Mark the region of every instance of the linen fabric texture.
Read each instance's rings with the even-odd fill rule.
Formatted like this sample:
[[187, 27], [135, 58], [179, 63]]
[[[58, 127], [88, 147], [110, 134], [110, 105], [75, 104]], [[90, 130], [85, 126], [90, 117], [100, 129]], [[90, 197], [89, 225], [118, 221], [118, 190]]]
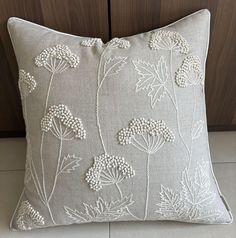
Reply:
[[148, 32], [124, 38], [115, 38], [104, 44], [101, 39], [75, 36], [58, 32], [18, 18], [9, 18], [8, 27], [19, 68], [19, 85], [26, 128], [27, 140], [27, 154], [25, 171], [24, 188], [11, 222], [11, 229], [24, 230], [76, 223], [119, 221], [170, 220], [194, 223], [219, 224], [232, 223], [232, 214], [219, 189], [212, 170], [208, 141], [204, 88], [205, 65], [207, 54], [209, 37], [210, 15], [208, 10], [201, 10], [165, 27]]

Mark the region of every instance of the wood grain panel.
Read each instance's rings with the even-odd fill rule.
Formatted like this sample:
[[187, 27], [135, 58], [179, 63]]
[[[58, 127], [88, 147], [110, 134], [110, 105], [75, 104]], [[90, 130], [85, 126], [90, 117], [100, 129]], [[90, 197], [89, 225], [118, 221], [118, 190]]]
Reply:
[[163, 26], [179, 19], [185, 16], [203, 8], [208, 8], [211, 13], [211, 38], [209, 50], [209, 54], [207, 63], [206, 82], [206, 95], [207, 107], [208, 125], [210, 130], [236, 130], [236, 124], [235, 116], [236, 112], [236, 27], [236, 0], [145, 0], [111, 0], [111, 21], [112, 37], [119, 37], [126, 36], [143, 32]]
[[107, 41], [109, 37], [108, 10], [107, 0], [24, 0], [0, 0], [0, 84], [0, 137], [9, 136], [20, 136], [24, 135], [24, 122], [22, 116], [21, 106], [19, 93], [17, 85], [18, 70], [14, 54], [6, 27], [7, 19], [12, 16], [18, 17], [64, 32], [84, 36], [95, 36]]

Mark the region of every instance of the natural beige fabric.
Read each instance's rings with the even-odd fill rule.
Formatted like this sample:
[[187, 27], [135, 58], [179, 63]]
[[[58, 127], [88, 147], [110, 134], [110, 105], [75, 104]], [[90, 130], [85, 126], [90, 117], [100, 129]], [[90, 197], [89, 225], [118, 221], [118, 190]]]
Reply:
[[196, 223], [231, 223], [232, 217], [229, 208], [220, 192], [212, 170], [207, 135], [204, 89], [205, 62], [208, 48], [210, 13], [206, 10], [201, 10], [170, 25], [153, 31], [124, 38], [116, 38], [103, 45], [102, 39], [79, 37], [62, 33], [16, 18], [9, 18], [8, 26], [19, 67], [19, 84], [27, 133], [27, 154], [25, 180], [25, 187], [16, 209], [11, 225], [13, 229], [26, 230], [50, 226], [89, 222], [138, 220], [173, 220]]

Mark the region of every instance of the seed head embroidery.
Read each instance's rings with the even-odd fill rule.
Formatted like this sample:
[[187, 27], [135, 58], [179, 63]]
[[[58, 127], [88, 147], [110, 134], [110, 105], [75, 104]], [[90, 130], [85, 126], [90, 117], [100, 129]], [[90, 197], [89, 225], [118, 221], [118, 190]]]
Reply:
[[40, 67], [44, 67], [52, 73], [54, 74], [56, 73], [60, 73], [64, 72], [67, 68], [74, 68], [78, 66], [79, 62], [79, 58], [76, 54], [72, 53], [68, 46], [62, 45], [57, 45], [50, 48], [48, 48], [44, 50], [35, 58], [35, 62], [36, 66]]
[[100, 46], [104, 44], [103, 43], [101, 39], [99, 38], [91, 38], [89, 39], [83, 40], [81, 43], [82, 46], [91, 47], [96, 45]]
[[35, 227], [43, 226], [45, 223], [44, 219], [40, 214], [40, 213], [33, 208], [29, 202], [29, 201], [25, 200], [27, 201], [22, 201], [20, 206], [18, 210], [17, 218], [16, 219], [16, 223], [19, 229], [24, 230], [30, 230]]
[[187, 41], [185, 40], [183, 36], [182, 36], [177, 32], [170, 31], [164, 30], [159, 30], [151, 33], [151, 37], [149, 43], [150, 48], [154, 50], [171, 50], [178, 51], [183, 54], [187, 54], [189, 51], [189, 45]]
[[140, 118], [136, 119], [136, 118], [131, 120], [128, 126], [120, 130], [117, 137], [119, 144], [126, 145], [130, 144], [142, 152], [147, 153], [146, 166], [146, 195], [144, 212], [144, 216], [143, 220], [146, 220], [148, 211], [149, 193], [149, 182], [150, 178], [149, 174], [150, 166], [150, 156], [158, 151], [163, 146], [165, 142], [173, 142], [175, 138], [173, 133], [166, 125], [164, 121], [158, 120], [158, 121], [151, 119]]
[[[86, 132], [83, 126], [81, 119], [73, 116], [69, 109], [65, 105], [61, 104], [57, 105], [54, 105], [50, 107], [47, 114], [42, 118], [41, 123], [41, 127], [42, 131], [47, 132], [50, 130], [57, 138], [61, 138], [64, 140], [73, 139], [74, 137], [80, 139], [85, 139], [86, 137]], [[65, 127], [65, 131], [61, 134], [60, 128], [59, 130], [60, 125], [64, 125]], [[59, 127], [57, 124], [55, 120], [55, 119], [59, 120]], [[70, 136], [69, 138], [67, 137]]]
[[104, 186], [110, 185], [117, 184], [121, 182], [125, 179], [133, 177], [135, 174], [135, 172], [132, 167], [126, 162], [125, 161], [123, 157], [115, 156], [114, 155], [102, 154], [102, 155], [94, 157], [94, 162], [86, 174], [86, 180], [88, 183], [91, 189], [98, 191]]
[[188, 86], [195, 85], [203, 84], [204, 76], [203, 78], [203, 73], [201, 69], [201, 62], [199, 57], [197, 56], [187, 56], [183, 61], [181, 66], [178, 69], [175, 76], [175, 81], [178, 86], [183, 88]]
[[108, 42], [107, 46], [113, 48], [117, 48], [126, 49], [130, 48], [130, 42], [127, 40], [120, 38], [114, 38], [109, 42]]
[[20, 70], [19, 71], [19, 79], [18, 83], [22, 98], [24, 98], [28, 96], [33, 91], [34, 91], [37, 85], [37, 83], [34, 78], [35, 77], [29, 74], [31, 73], [27, 73], [22, 69]]

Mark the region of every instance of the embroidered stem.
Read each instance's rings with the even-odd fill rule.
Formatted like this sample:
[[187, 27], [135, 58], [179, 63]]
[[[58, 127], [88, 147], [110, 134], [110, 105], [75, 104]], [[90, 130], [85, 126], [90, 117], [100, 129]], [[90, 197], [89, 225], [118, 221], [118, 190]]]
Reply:
[[123, 196], [122, 191], [121, 190], [118, 184], [119, 183], [115, 183], [115, 185], [118, 191], [121, 198], [122, 200]]
[[102, 145], [104, 153], [106, 154], [106, 150], [105, 145], [103, 140], [101, 127], [99, 115], [99, 96], [100, 90], [102, 86], [103, 82], [105, 78], [105, 76], [103, 76], [102, 80], [100, 80], [101, 68], [101, 66], [104, 54], [105, 54], [106, 48], [105, 48], [102, 53], [100, 59], [98, 68], [97, 79], [97, 85], [96, 102], [96, 118], [98, 131], [99, 135]]
[[[40, 183], [38, 179], [37, 173], [34, 166], [32, 154], [31, 145], [29, 134], [29, 129], [30, 128], [26, 129], [26, 136], [28, 147], [28, 148], [30, 151], [30, 160], [31, 162], [29, 164], [30, 168], [30, 172], [36, 189], [40, 199], [44, 205], [46, 200], [43, 194], [42, 189]], [[24, 104], [24, 112], [26, 128], [28, 127], [28, 122], [27, 107], [26, 96], [23, 101], [24, 101], [23, 106]], [[34, 172], [33, 174], [32, 166], [33, 165]], [[35, 172], [35, 177], [34, 175]], [[28, 157], [27, 159], [29, 159]]]
[[149, 171], [150, 167], [149, 169], [150, 165], [150, 153], [148, 153], [146, 165], [146, 194], [145, 207], [145, 211], [143, 220], [146, 220], [148, 211], [149, 194]]
[[[55, 175], [52, 189], [48, 198], [47, 200], [49, 203], [51, 199], [55, 189], [56, 185], [59, 172], [60, 163], [62, 148], [62, 144], [63, 140], [64, 139], [60, 138], [60, 143], [58, 157], [57, 162], [57, 166]], [[60, 126], [61, 128], [61, 125]], [[62, 134], [62, 131], [61, 132]]]
[[190, 155], [190, 150], [185, 142], [181, 132], [179, 118], [179, 111], [177, 98], [176, 93], [174, 82], [174, 80], [172, 78], [172, 63], [173, 53], [171, 49], [170, 52], [170, 75], [172, 84], [172, 88], [174, 96], [174, 101], [171, 97], [171, 100], [175, 109], [176, 113], [176, 117], [178, 133], [183, 145], [184, 145], [185, 148], [187, 153], [188, 158], [190, 158], [191, 154]]
[[[40, 151], [40, 158], [42, 174], [42, 180], [44, 195], [45, 198], [47, 198], [47, 195], [45, 183], [45, 174], [44, 169], [43, 152], [43, 147], [45, 132], [42, 132], [41, 138]], [[52, 73], [50, 79], [48, 88], [46, 98], [44, 112], [45, 115], [47, 110], [49, 97], [51, 86], [53, 81], [54, 75], [54, 73]]]
[[192, 153], [193, 141], [193, 130], [195, 115], [197, 101], [196, 103], [196, 93], [195, 86], [193, 86], [193, 90], [194, 104], [193, 111], [192, 120], [191, 131], [190, 129], [191, 137], [191, 141], [190, 152], [190, 156], [188, 166], [188, 170], [190, 169], [192, 157]]

